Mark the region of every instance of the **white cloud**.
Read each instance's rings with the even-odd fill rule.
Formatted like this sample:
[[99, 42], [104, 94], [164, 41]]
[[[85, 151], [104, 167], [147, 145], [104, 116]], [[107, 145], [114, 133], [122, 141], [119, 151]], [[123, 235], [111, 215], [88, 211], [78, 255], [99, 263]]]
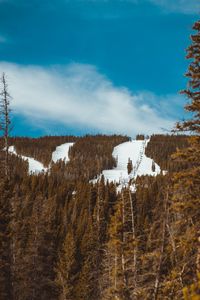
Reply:
[[[13, 97], [12, 106], [15, 113], [20, 114], [24, 116], [37, 126], [47, 126], [51, 122], [57, 122], [62, 126], [70, 126], [86, 128], [105, 133], [119, 133], [133, 135], [139, 132], [143, 132], [148, 134], [154, 132], [161, 132], [161, 128], [171, 129], [174, 121], [170, 118], [170, 114], [166, 115], [161, 113], [163, 100], [150, 93], [143, 92], [133, 95], [128, 89], [116, 87], [105, 77], [98, 72], [95, 67], [89, 65], [73, 64], [69, 65], [64, 68], [59, 67], [45, 68], [34, 66], [24, 66], [8, 63], [0, 62], [0, 72], [6, 72], [8, 80], [10, 93]], [[147, 102], [151, 103], [158, 104], [150, 106]]]
[[180, 12], [186, 14], [199, 14], [200, 12], [200, 1], [198, 0], [147, 0], [150, 1], [152, 3], [160, 6], [167, 11], [176, 12]]

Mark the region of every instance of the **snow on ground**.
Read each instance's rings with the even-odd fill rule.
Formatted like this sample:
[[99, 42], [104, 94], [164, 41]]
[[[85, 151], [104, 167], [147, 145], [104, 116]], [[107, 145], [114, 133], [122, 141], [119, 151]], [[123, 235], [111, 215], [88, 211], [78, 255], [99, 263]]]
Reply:
[[[149, 141], [150, 140], [134, 140], [127, 142], [123, 143], [115, 147], [113, 151], [113, 157], [117, 160], [117, 164], [116, 168], [109, 170], [104, 170], [101, 175], [99, 175], [97, 179], [90, 181], [96, 183], [100, 177], [104, 174], [104, 178], [110, 182], [115, 182], [119, 184], [118, 188], [119, 192], [123, 186], [128, 186], [131, 179], [136, 179], [137, 176], [148, 175], [156, 176], [161, 172], [160, 168], [155, 162], [155, 171], [152, 171], [153, 160], [145, 155], [145, 149]], [[66, 143], [56, 147], [56, 150], [52, 154], [52, 160], [55, 164], [59, 160], [65, 160], [65, 162], [69, 162], [69, 151], [70, 147], [72, 147], [74, 143]], [[45, 168], [43, 164], [31, 157], [20, 155], [19, 156], [23, 159], [28, 161], [29, 167], [29, 174], [37, 174], [41, 172], [47, 172], [50, 168]], [[132, 172], [128, 175], [127, 165], [129, 158], [132, 162], [133, 168]], [[16, 151], [14, 146], [9, 146], [9, 152], [18, 155]], [[136, 186], [132, 185], [129, 187], [134, 191]]]
[[[46, 172], [50, 169], [49, 168], [45, 168], [43, 164], [40, 162], [31, 157], [24, 156], [22, 155], [18, 155], [16, 151], [14, 146], [10, 146], [9, 148], [9, 152], [20, 157], [24, 160], [26, 160], [28, 161], [29, 169], [29, 174], [38, 174], [42, 172]], [[73, 146], [74, 143], [66, 143], [56, 147], [56, 149], [52, 154], [52, 160], [55, 164], [58, 160], [65, 160], [65, 162], [69, 161], [69, 155], [68, 157], [69, 149], [72, 145]]]
[[48, 169], [49, 168], [45, 168], [43, 164], [40, 162], [31, 157], [24, 156], [22, 155], [18, 155], [16, 151], [14, 146], [10, 146], [9, 148], [9, 152], [16, 155], [20, 157], [24, 160], [27, 160], [28, 161], [29, 169], [29, 174], [38, 174], [42, 172], [46, 172]]
[[56, 147], [56, 149], [52, 154], [52, 161], [55, 163], [60, 160], [65, 160], [65, 162], [68, 162], [69, 160], [69, 155], [68, 157], [69, 152], [69, 148], [73, 146], [74, 143], [66, 143]]
[[[104, 170], [100, 176], [96, 179], [91, 182], [97, 182], [100, 177], [104, 174], [104, 178], [110, 182], [114, 182], [119, 183], [118, 191], [120, 191], [123, 186], [128, 186], [130, 179], [135, 179], [139, 176], [144, 175], [150, 175], [154, 176], [158, 175], [161, 171], [160, 167], [155, 163], [155, 170], [153, 173], [152, 168], [153, 160], [145, 155], [145, 149], [149, 141], [150, 140], [134, 140], [127, 142], [123, 143], [115, 147], [113, 151], [113, 156], [117, 161], [117, 167], [113, 169], [109, 170]], [[133, 167], [132, 173], [128, 174], [127, 166], [129, 158], [132, 161]], [[131, 189], [134, 191], [135, 187], [131, 185]]]

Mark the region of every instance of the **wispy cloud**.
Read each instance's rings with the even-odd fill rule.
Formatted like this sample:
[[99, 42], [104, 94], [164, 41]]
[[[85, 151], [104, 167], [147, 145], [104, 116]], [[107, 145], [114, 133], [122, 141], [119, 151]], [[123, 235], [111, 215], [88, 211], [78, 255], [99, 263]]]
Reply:
[[153, 93], [141, 92], [134, 95], [127, 89], [116, 87], [104, 76], [97, 71], [95, 67], [89, 65], [73, 64], [64, 67], [53, 67], [48, 69], [34, 66], [21, 66], [15, 64], [0, 62], [0, 72], [6, 72], [8, 79], [10, 92], [13, 97], [12, 105], [15, 113], [20, 114], [29, 119], [30, 123], [35, 123], [35, 127], [46, 124], [47, 128], [50, 122], [56, 122], [62, 126], [79, 126], [106, 133], [120, 133], [132, 135], [139, 132], [151, 133], [154, 132], [161, 132], [163, 127], [169, 129], [173, 126], [174, 121], [169, 112], [166, 113], [165, 108], [162, 104], [165, 99], [157, 97]]

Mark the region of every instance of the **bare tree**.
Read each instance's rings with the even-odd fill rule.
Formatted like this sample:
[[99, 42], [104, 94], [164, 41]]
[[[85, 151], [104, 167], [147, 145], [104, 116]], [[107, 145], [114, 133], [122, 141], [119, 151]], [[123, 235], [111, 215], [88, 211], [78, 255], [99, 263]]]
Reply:
[[168, 223], [169, 211], [169, 206], [168, 208], [169, 202], [169, 186], [167, 186], [166, 194], [164, 200], [164, 206], [163, 219], [163, 223], [161, 229], [161, 240], [160, 251], [159, 255], [157, 268], [155, 281], [154, 285], [154, 289], [152, 297], [152, 300], [156, 300], [158, 299], [159, 285], [161, 280], [161, 276], [162, 266], [164, 254], [164, 248], [166, 237], [166, 228]]
[[8, 177], [9, 175], [9, 142], [8, 144], [9, 135], [11, 130], [11, 126], [10, 113], [11, 112], [10, 105], [10, 101], [11, 97], [8, 91], [8, 86], [5, 73], [3, 73], [1, 78], [0, 81], [1, 85], [0, 100], [0, 131], [2, 131], [3, 136], [4, 140], [5, 160], [5, 176]]

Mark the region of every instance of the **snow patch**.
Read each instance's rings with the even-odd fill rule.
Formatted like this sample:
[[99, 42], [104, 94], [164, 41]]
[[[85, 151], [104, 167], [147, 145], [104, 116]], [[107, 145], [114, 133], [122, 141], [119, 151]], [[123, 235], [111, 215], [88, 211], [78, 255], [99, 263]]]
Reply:
[[52, 161], [55, 163], [60, 160], [65, 160], [65, 162], [68, 162], [69, 160], [69, 151], [70, 147], [71, 147], [75, 144], [73, 143], [66, 143], [56, 147], [56, 149], [52, 154]]
[[[50, 164], [48, 168], [45, 168], [43, 164], [40, 162], [31, 157], [28, 157], [23, 155], [19, 155], [16, 151], [16, 150], [14, 146], [10, 146], [9, 149], [9, 153], [13, 154], [20, 157], [24, 160], [28, 161], [29, 169], [29, 174], [38, 174], [42, 172], [46, 172], [50, 169], [51, 163]], [[56, 149], [52, 154], [52, 161], [55, 163], [60, 160], [65, 160], [63, 161], [68, 162], [69, 160], [69, 148], [75, 143], [66, 143], [56, 147]]]
[[[117, 160], [117, 164], [116, 168], [109, 170], [103, 170], [102, 174], [98, 176], [98, 178], [91, 181], [91, 182], [96, 183], [99, 179], [103, 175], [106, 181], [118, 183], [119, 185], [117, 189], [119, 191], [124, 187], [129, 185], [130, 180], [135, 179], [139, 176], [146, 175], [156, 176], [156, 175], [160, 174], [161, 170], [159, 166], [150, 158], [145, 155], [145, 149], [149, 141], [150, 140], [133, 140], [128, 142], [123, 143], [115, 147], [113, 151], [113, 157]], [[132, 161], [133, 169], [129, 175], [128, 172], [127, 166], [129, 159]], [[129, 187], [134, 193], [135, 189], [134, 184]], [[152, 170], [152, 166], [154, 163], [155, 170]]]
[[9, 149], [9, 153], [13, 154], [22, 158], [23, 160], [28, 161], [29, 169], [29, 174], [38, 174], [42, 172], [47, 172], [48, 168], [45, 168], [43, 164], [40, 162], [31, 157], [29, 157], [22, 155], [18, 155], [16, 151], [14, 146], [10, 146]]

